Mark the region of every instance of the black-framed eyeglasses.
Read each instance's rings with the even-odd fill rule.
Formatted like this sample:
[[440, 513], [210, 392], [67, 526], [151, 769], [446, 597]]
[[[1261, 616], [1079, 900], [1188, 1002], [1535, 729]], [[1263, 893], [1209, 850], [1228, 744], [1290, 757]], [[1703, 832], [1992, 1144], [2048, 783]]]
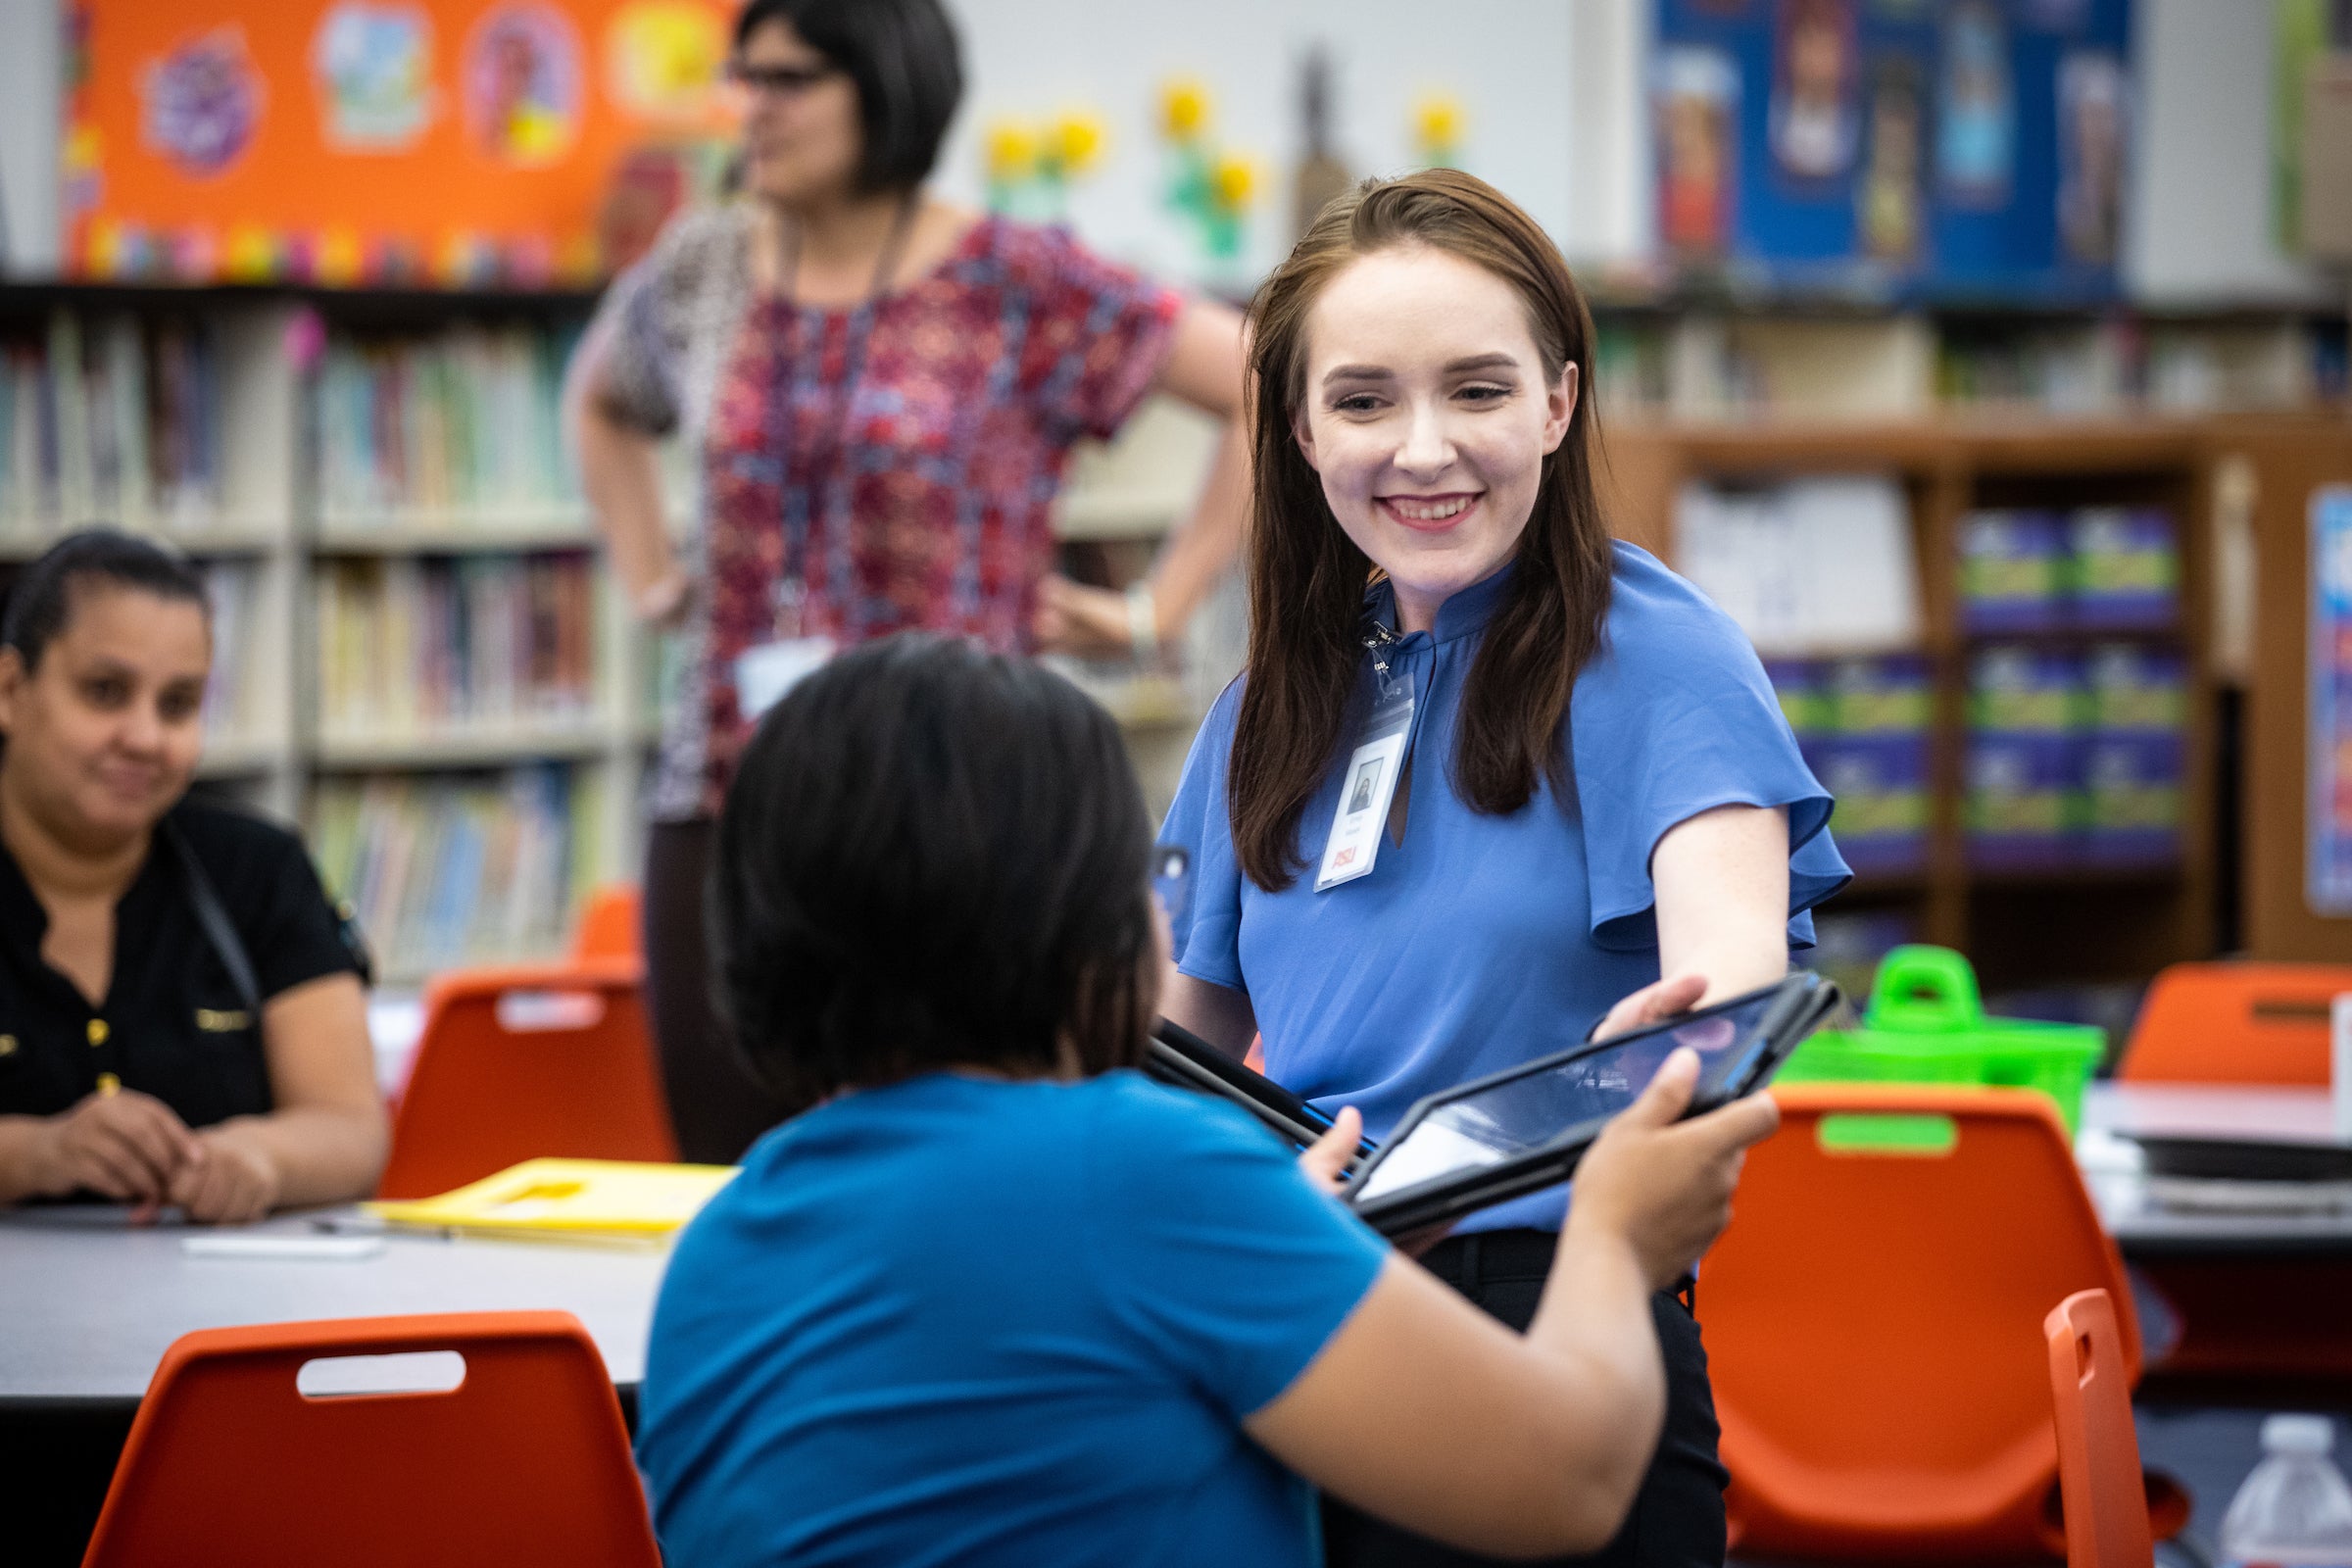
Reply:
[[725, 73], [731, 82], [744, 89], [780, 97], [795, 96], [818, 85], [838, 74], [840, 68], [829, 63], [810, 65], [754, 65], [738, 60], [729, 62]]

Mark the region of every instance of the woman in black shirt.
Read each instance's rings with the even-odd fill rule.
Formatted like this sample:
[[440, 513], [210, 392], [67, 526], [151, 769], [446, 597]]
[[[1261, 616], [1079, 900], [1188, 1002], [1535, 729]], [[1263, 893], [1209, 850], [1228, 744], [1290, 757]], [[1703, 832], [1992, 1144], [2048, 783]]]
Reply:
[[349, 1200], [371, 1192], [386, 1153], [386, 1125], [373, 1078], [359, 965], [298, 839], [238, 812], [183, 799], [201, 749], [200, 711], [213, 651], [204, 582], [186, 563], [129, 535], [92, 529], [64, 538], [24, 571], [0, 625], [0, 1204], [87, 1191], [151, 1212], [169, 1203], [205, 1222], [253, 1220], [274, 1207]]

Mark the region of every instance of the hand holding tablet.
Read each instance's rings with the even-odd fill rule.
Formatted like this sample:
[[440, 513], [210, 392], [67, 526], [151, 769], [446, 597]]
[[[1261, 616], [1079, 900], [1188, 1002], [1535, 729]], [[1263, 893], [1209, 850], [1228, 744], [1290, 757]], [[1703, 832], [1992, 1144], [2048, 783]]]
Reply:
[[1769, 1097], [1754, 1093], [1701, 1115], [1684, 1119], [1702, 1068], [1696, 1053], [1687, 1048], [1675, 1050], [1638, 1099], [1609, 1122], [1580, 1164], [1569, 1227], [1621, 1236], [1634, 1251], [1653, 1289], [1666, 1289], [1691, 1266], [1727, 1225], [1744, 1152], [1778, 1127], [1778, 1110]]
[[[1697, 1076], [1678, 1118], [1699, 1118], [1763, 1087], [1795, 1046], [1823, 1021], [1840, 998], [1837, 987], [1813, 974], [1799, 971], [1767, 988], [1612, 1039], [1550, 1055], [1422, 1099], [1378, 1149], [1367, 1147], [1343, 1198], [1373, 1227], [1394, 1238], [1451, 1222], [1479, 1209], [1567, 1181], [1613, 1117], [1633, 1106], [1676, 1051], [1688, 1049], [1698, 1058]], [[1155, 1032], [1146, 1070], [1169, 1082], [1230, 1098], [1303, 1147], [1329, 1130], [1329, 1119], [1288, 1092], [1164, 1021]], [[1751, 1142], [1719, 1125], [1734, 1152]], [[1704, 1142], [1693, 1123], [1692, 1147]]]

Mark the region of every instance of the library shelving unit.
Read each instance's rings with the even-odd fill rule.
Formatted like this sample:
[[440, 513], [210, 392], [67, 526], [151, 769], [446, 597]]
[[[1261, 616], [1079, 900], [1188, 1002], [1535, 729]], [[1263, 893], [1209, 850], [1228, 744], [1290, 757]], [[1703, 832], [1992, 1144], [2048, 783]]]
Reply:
[[[594, 304], [593, 294], [135, 287], [0, 283], [0, 577], [71, 526], [105, 520], [170, 542], [205, 567], [216, 597], [217, 682], [208, 699], [204, 783], [303, 828], [330, 887], [358, 903], [386, 980], [407, 985], [441, 967], [558, 952], [579, 895], [598, 881], [635, 877], [642, 838], [637, 802], [656, 731], [660, 639], [635, 627], [607, 572], [561, 443], [556, 409], [564, 360]], [[1208, 420], [1155, 398], [1115, 444], [1079, 453], [1056, 520], [1073, 566], [1114, 586], [1147, 569], [1157, 543], [1189, 510], [1215, 436]], [[1068, 667], [1124, 725], [1149, 792], [1164, 807], [1204, 701], [1200, 680], [1116, 662]], [[686, 455], [672, 450], [667, 479], [681, 526], [693, 481]], [[1206, 668], [1240, 636], [1228, 602], [1222, 634], [1197, 640]]]
[[[1615, 530], [1673, 563], [1677, 553], [1677, 499], [1687, 484], [1764, 485], [1814, 475], [1874, 475], [1893, 480], [1905, 498], [1922, 612], [1915, 645], [1842, 652], [1924, 660], [1932, 682], [1926, 856], [1916, 873], [1860, 878], [1824, 912], [1896, 911], [1921, 938], [1956, 947], [1973, 956], [1988, 989], [2028, 989], [2075, 982], [2139, 982], [2167, 962], [2214, 956], [2228, 901], [2221, 880], [2232, 828], [2216, 813], [2223, 787], [2217, 728], [2215, 494], [2226, 466], [2251, 459], [2261, 465], [2271, 447], [2352, 453], [2352, 427], [2338, 414], [2245, 417], [2063, 420], [1983, 417], [1875, 423], [1780, 420], [1703, 424], [1621, 418], [1607, 428], [1605, 485]], [[2179, 557], [2178, 612], [2170, 624], [2126, 632], [2002, 632], [1998, 641], [2079, 649], [2091, 639], [2132, 638], [2170, 651], [2184, 662], [2179, 834], [2173, 853], [2130, 864], [2059, 863], [1997, 870], [1973, 861], [1966, 814], [1971, 660], [1991, 640], [1965, 627], [1959, 585], [1961, 525], [1972, 512], [2096, 507], [2156, 508], [2174, 519]], [[2248, 900], [2261, 896], [2250, 865], [2243, 886]]]
[[2347, 373], [2343, 309], [2297, 306], [2026, 306], [2005, 302], [1900, 305], [1850, 296], [1752, 296], [1719, 290], [1613, 287], [1604, 281], [1592, 291], [1592, 309], [1601, 339], [1598, 379], [1607, 413], [1698, 421], [1761, 417], [1885, 420], [1955, 413], [2017, 413], [2097, 419], [2153, 412], [2170, 416], [2300, 409], [2343, 395]]

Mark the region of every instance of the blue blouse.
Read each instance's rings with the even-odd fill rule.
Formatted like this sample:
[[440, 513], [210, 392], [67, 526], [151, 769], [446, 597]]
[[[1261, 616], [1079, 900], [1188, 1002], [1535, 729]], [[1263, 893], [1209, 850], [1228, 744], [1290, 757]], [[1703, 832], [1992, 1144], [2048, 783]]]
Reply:
[[[1528, 806], [1501, 817], [1475, 812], [1454, 791], [1451, 770], [1460, 699], [1484, 628], [1511, 577], [1508, 566], [1445, 603], [1433, 633], [1413, 633], [1385, 650], [1392, 671], [1411, 671], [1417, 696], [1407, 755], [1415, 758], [1402, 844], [1383, 837], [1371, 874], [1317, 894], [1314, 875], [1346, 769], [1343, 755], [1301, 815], [1300, 853], [1307, 866], [1288, 888], [1269, 894], [1242, 875], [1232, 843], [1225, 782], [1242, 682], [1222, 694], [1197, 737], [1160, 838], [1191, 853], [1191, 893], [1172, 924], [1181, 972], [1248, 994], [1263, 1036], [1267, 1073], [1327, 1111], [1354, 1103], [1378, 1140], [1424, 1095], [1578, 1043], [1617, 1000], [1660, 978], [1649, 859], [1662, 835], [1688, 817], [1726, 804], [1788, 808], [1790, 827], [1790, 946], [1811, 946], [1811, 909], [1851, 879], [1825, 827], [1833, 801], [1806, 766], [1755, 653], [1736, 624], [1693, 587], [1641, 549], [1618, 542], [1602, 644], [1575, 680], [1567, 723], [1573, 790], [1562, 800], [1542, 780]], [[1565, 1203], [1557, 1192], [1497, 1205], [1460, 1228], [1556, 1227]], [[1384, 583], [1367, 602], [1382, 623], [1395, 626], [1393, 595]]]

